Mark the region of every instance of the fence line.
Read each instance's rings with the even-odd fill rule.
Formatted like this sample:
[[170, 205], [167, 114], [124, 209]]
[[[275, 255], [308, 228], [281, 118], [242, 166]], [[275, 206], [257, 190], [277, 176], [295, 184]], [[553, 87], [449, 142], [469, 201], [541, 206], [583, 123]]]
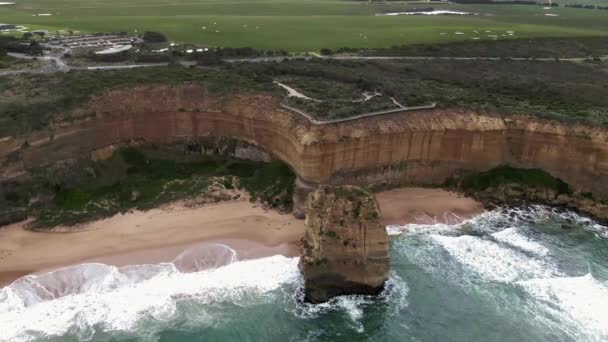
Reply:
[[284, 103], [280, 103], [281, 107], [301, 115], [307, 119], [312, 123], [316, 125], [322, 125], [338, 123], [356, 120], [367, 117], [377, 116], [402, 112], [412, 111], [419, 110], [432, 109], [436, 108], [437, 104], [436, 102], [431, 103], [433, 104], [427, 105], [415, 106], [371, 112], [366, 113], [346, 118], [335, 119], [329, 120], [318, 120], [313, 117], [307, 113], [299, 109], [290, 106]]

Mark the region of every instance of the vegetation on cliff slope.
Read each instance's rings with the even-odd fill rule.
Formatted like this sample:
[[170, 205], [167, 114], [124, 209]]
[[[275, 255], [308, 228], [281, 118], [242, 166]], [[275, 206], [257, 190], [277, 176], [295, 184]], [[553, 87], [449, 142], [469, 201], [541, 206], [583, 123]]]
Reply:
[[[392, 97], [404, 106], [426, 105], [435, 101], [440, 108], [472, 110], [508, 114], [526, 114], [563, 121], [578, 122], [604, 126], [608, 125], [608, 97], [604, 96], [608, 88], [608, 69], [605, 63], [578, 63], [547, 61], [473, 60], [346, 61], [326, 60], [312, 60], [265, 64], [245, 64], [238, 67], [241, 73], [263, 74], [276, 78], [283, 78], [286, 84], [313, 98], [319, 93], [335, 94], [335, 83], [341, 83], [345, 94], [330, 101], [318, 102], [302, 99], [295, 100], [305, 110], [319, 118], [324, 119], [347, 117], [358, 111], [367, 104], [353, 101], [353, 86], [357, 88], [361, 98], [365, 92], [379, 92], [385, 97]], [[311, 78], [316, 79], [317, 92], [310, 92]]]
[[42, 74], [25, 74], [13, 76], [0, 77], [0, 137], [33, 131], [45, 128], [53, 121], [54, 116], [68, 111], [76, 107], [94, 96], [109, 90], [124, 87], [132, 87], [137, 85], [198, 83], [206, 85], [211, 92], [223, 94], [230, 94], [238, 92], [271, 92], [277, 90], [270, 81], [255, 75], [242, 75], [236, 72], [226, 72], [221, 70], [207, 69], [192, 69], [180, 67], [160, 67], [122, 70], [82, 71], [73, 71], [66, 73]]
[[9, 56], [2, 56], [0, 53], [0, 70], [5, 71], [10, 70], [29, 69], [36, 68], [40, 67], [41, 63], [39, 61], [35, 60], [20, 59]]
[[548, 173], [542, 170], [536, 169], [527, 169], [517, 168], [507, 165], [502, 165], [485, 172], [470, 174], [466, 175], [460, 180], [453, 180], [448, 181], [448, 185], [456, 185], [466, 192], [474, 192], [483, 191], [489, 189], [497, 189], [503, 186], [515, 185], [522, 189], [531, 188], [552, 190], [556, 193], [572, 193], [568, 185], [560, 179], [552, 176]]
[[444, 185], [462, 191], [467, 195], [475, 198], [483, 203], [488, 208], [499, 206], [517, 206], [535, 204], [541, 204], [561, 207], [576, 211], [592, 217], [604, 224], [608, 221], [608, 203], [601, 199], [595, 197], [590, 193], [573, 191], [568, 184], [544, 171], [537, 169], [527, 169], [517, 168], [507, 165], [503, 165], [484, 172], [471, 172], [448, 180]]
[[316, 100], [291, 97], [287, 102], [321, 120], [344, 118], [358, 114], [397, 107], [391, 98], [405, 106], [427, 105], [435, 102], [439, 108], [462, 109], [503, 114], [525, 114], [563, 121], [608, 126], [608, 68], [605, 62], [590, 62], [578, 63], [550, 61], [469, 60], [347, 61], [314, 59], [270, 62], [227, 64], [214, 69], [169, 67], [108, 71], [86, 71], [50, 74], [40, 74], [0, 77], [0, 137], [25, 133], [45, 128], [74, 108], [96, 95], [112, 89], [147, 84], [172, 84], [197, 83], [207, 85], [211, 91], [227, 96], [239, 92], [264, 92], [280, 95], [283, 90], [271, 82], [276, 79]]
[[28, 214], [37, 218], [36, 226], [40, 228], [61, 225], [71, 225], [108, 216], [133, 209], [145, 210], [154, 208], [161, 204], [181, 199], [200, 198], [205, 202], [231, 199], [236, 195], [229, 191], [239, 187], [250, 193], [253, 201], [258, 200], [271, 207], [282, 211], [290, 210], [295, 176], [285, 164], [279, 162], [263, 163], [216, 156], [205, 156], [194, 159], [173, 160], [154, 157], [134, 148], [127, 148], [115, 152], [110, 159], [99, 161], [79, 161], [74, 164], [34, 170], [29, 181], [2, 184], [0, 188], [0, 207], [7, 209], [0, 216], [16, 219]]

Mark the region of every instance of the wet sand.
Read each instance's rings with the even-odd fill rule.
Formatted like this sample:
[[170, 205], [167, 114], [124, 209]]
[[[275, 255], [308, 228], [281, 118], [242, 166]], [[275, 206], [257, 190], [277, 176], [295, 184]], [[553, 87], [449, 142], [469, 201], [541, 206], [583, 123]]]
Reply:
[[376, 195], [381, 212], [382, 223], [386, 225], [416, 223], [421, 224], [443, 223], [454, 224], [479, 214], [483, 213], [484, 209], [482, 204], [469, 197], [465, 197], [461, 194], [440, 189], [411, 187], [409, 188], [396, 189], [377, 193]]
[[[34, 232], [23, 229], [27, 221], [0, 228], [0, 286], [6, 285], [21, 276], [32, 273], [40, 273], [71, 265], [89, 262], [97, 262], [118, 266], [133, 264], [167, 262], [172, 260], [182, 251], [201, 244], [216, 243], [224, 244], [235, 250], [239, 259], [256, 258], [279, 254], [296, 257], [299, 253], [297, 245], [304, 232], [304, 221], [296, 219], [290, 214], [281, 214], [256, 206], [245, 200], [241, 200], [197, 207], [186, 207], [179, 203], [144, 212], [136, 211], [66, 229], [59, 229], [48, 232]], [[481, 204], [457, 194], [438, 189], [404, 188], [377, 193], [383, 225], [396, 224], [442, 222], [450, 223], [473, 216], [483, 211]]]
[[[175, 205], [160, 209], [116, 215], [110, 218], [81, 225], [68, 231], [34, 232], [23, 229], [26, 222], [19, 223], [0, 229], [0, 258], [0, 281], [7, 282], [24, 273], [44, 271], [62, 266], [104, 259], [115, 260], [109, 264], [130, 264], [155, 261], [151, 256], [163, 249], [174, 247], [178, 250], [183, 250], [195, 243], [226, 240], [237, 246], [236, 240], [248, 241], [266, 247], [277, 247], [281, 253], [293, 254], [304, 230], [304, 221], [295, 219], [291, 214], [281, 214], [252, 205], [249, 201], [242, 200], [192, 208]], [[239, 248], [243, 253], [250, 248], [243, 246]], [[159, 261], [166, 261], [166, 257], [162, 257]]]

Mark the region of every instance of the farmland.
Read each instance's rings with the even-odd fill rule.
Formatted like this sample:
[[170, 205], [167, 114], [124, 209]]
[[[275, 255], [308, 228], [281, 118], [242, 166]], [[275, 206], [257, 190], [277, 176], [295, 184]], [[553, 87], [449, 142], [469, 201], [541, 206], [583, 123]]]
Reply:
[[430, 5], [409, 5], [405, 2], [382, 4], [369, 4], [365, 2], [321, 0], [236, 0], [232, 1], [198, 0], [132, 0], [124, 1], [22, 0], [11, 6], [0, 6], [0, 22], [24, 25], [31, 29], [46, 29], [52, 32], [59, 30], [89, 32], [123, 31], [136, 34], [148, 30], [160, 31], [168, 35], [171, 40], [217, 46], [241, 47], [246, 46], [262, 49], [283, 49], [295, 52], [318, 51], [322, 48], [354, 47], [359, 48], [376, 48], [419, 43], [440, 43], [489, 39], [506, 39], [528, 37], [572, 37], [608, 35], [608, 11], [565, 8], [544, 9], [540, 6], [506, 5], [431, 5], [437, 9], [446, 9], [476, 13], [480, 15], [436, 16], [384, 16], [379, 14]]

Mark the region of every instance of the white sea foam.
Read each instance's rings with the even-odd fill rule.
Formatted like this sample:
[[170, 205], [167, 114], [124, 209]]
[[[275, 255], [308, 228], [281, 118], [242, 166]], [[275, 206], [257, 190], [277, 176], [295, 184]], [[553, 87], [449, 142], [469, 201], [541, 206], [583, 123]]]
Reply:
[[[362, 320], [365, 306], [379, 302], [372, 296], [357, 295], [339, 296], [324, 303], [316, 304], [312, 304], [304, 302], [304, 294], [303, 279], [300, 278], [296, 295], [291, 297], [294, 307], [289, 311], [298, 318], [307, 319], [315, 318], [330, 312], [345, 312], [349, 317], [354, 329], [361, 334], [364, 330]], [[394, 272], [391, 272], [384, 289], [379, 296], [379, 301], [384, 301], [389, 308], [387, 312], [391, 315], [397, 315], [408, 306], [408, 300], [409, 288], [406, 282]]]
[[[554, 226], [567, 225], [594, 232], [597, 238], [608, 238], [607, 228], [575, 213], [542, 206], [533, 206], [528, 208], [503, 209], [493, 210], [456, 225], [411, 225], [399, 227], [386, 227], [389, 232], [406, 235], [394, 245], [402, 248], [398, 249], [426, 272], [449, 279], [467, 288], [475, 287], [475, 295], [485, 294], [490, 298], [500, 298], [491, 283], [511, 284], [526, 291], [532, 297], [515, 307], [530, 313], [540, 326], [564, 332], [576, 340], [585, 341], [608, 341], [608, 284], [598, 280], [591, 275], [575, 276], [563, 273], [552, 260], [549, 248], [533, 237], [525, 234], [525, 229], [532, 229], [535, 224]], [[480, 236], [459, 235], [467, 231]], [[437, 248], [448, 254], [442, 256]], [[411, 239], [412, 235], [422, 235], [418, 238]], [[465, 273], [458, 271], [462, 267]]]
[[493, 210], [487, 211], [479, 215], [456, 224], [445, 224], [441, 223], [421, 224], [393, 225], [387, 226], [387, 231], [389, 235], [399, 235], [404, 233], [411, 234], [440, 234], [444, 235], [449, 234], [458, 234], [458, 231], [464, 228], [471, 228], [478, 233], [495, 233], [511, 227], [520, 227], [532, 223], [541, 223], [547, 221], [561, 221], [578, 225], [585, 229], [593, 232], [599, 237], [608, 238], [608, 227], [599, 224], [590, 218], [582, 216], [574, 212], [540, 205], [515, 208], [500, 208]]
[[459, 225], [452, 225], [440, 223], [434, 224], [417, 224], [395, 225], [390, 225], [386, 227], [388, 235], [400, 235], [405, 233], [409, 235], [432, 234], [442, 234], [446, 235], [452, 233], [458, 233]]
[[364, 332], [364, 328], [362, 324], [361, 319], [363, 316], [363, 309], [364, 305], [372, 304], [372, 299], [367, 296], [338, 296], [330, 305], [335, 309], [345, 311], [348, 315], [351, 321], [354, 325], [354, 329], [359, 333]]
[[[60, 336], [68, 332], [77, 336], [80, 341], [89, 338], [95, 325], [107, 331], [136, 331], [143, 322], [150, 318], [161, 321], [168, 321], [176, 315], [176, 306], [185, 300], [199, 304], [213, 303], [227, 301], [241, 305], [253, 304], [260, 297], [286, 283], [295, 283], [301, 277], [297, 267], [298, 258], [289, 258], [278, 256], [228, 263], [233, 257], [228, 248], [215, 247], [211, 248], [219, 253], [219, 258], [214, 258], [198, 266], [204, 267], [219, 265], [218, 267], [190, 273], [182, 272], [172, 264], [130, 266], [118, 268], [101, 264], [86, 264], [53, 272], [40, 276], [27, 276], [0, 290], [0, 341], [35, 340], [41, 337]], [[187, 254], [175, 260], [189, 271], [193, 270], [193, 265], [186, 262]]]
[[460, 263], [469, 269], [475, 272], [482, 278], [488, 281], [494, 281], [508, 283], [520, 280], [549, 277], [555, 274], [554, 266], [549, 263], [539, 259], [531, 258], [522, 253], [512, 249], [499, 246], [494, 242], [473, 236], [450, 237], [437, 235], [432, 235], [431, 238], [438, 243], [454, 258]]
[[511, 227], [496, 233], [492, 233], [492, 237], [498, 241], [509, 245], [515, 248], [532, 253], [543, 256], [548, 254], [549, 250], [541, 244], [530, 239], [519, 233], [515, 227]]
[[[546, 279], [535, 279], [516, 283], [525, 289], [535, 298], [542, 303], [543, 309], [562, 319], [565, 325], [562, 329], [568, 330], [570, 334], [577, 336], [577, 340], [608, 341], [608, 287], [589, 274], [579, 277], [561, 277]], [[574, 329], [567, 329], [568, 325], [574, 325]]]

